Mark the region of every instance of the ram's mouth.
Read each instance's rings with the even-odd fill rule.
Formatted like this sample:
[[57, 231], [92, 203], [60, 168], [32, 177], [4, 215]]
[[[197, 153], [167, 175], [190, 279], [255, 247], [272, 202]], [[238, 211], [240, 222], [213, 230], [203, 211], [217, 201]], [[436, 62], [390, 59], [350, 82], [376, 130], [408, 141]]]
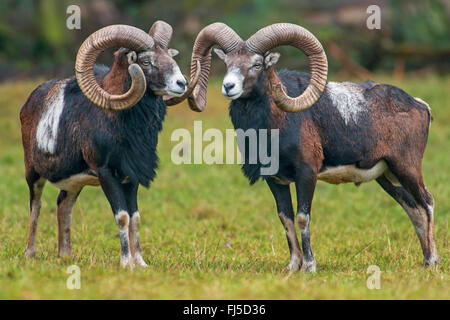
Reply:
[[154, 93], [159, 96], [172, 97], [181, 97], [187, 91], [185, 90], [175, 90], [164, 88], [166, 89], [154, 90], [153, 91]]
[[242, 91], [241, 93], [233, 94], [225, 94], [225, 96], [227, 99], [234, 100], [238, 98], [242, 95]]
[[186, 90], [175, 91], [173, 90], [167, 90], [165, 94], [165, 95], [169, 95], [175, 97], [180, 97], [184, 94]]

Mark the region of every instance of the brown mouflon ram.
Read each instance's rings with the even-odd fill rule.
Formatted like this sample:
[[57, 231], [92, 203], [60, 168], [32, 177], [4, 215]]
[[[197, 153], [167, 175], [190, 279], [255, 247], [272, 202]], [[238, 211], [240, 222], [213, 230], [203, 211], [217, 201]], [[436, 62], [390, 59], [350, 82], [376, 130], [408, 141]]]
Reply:
[[[131, 26], [113, 25], [100, 29], [87, 38], [79, 49], [76, 61], [76, 77], [48, 81], [34, 90], [21, 110], [20, 114], [24, 152], [26, 178], [30, 192], [30, 221], [28, 241], [25, 253], [28, 258], [36, 255], [36, 232], [43, 188], [47, 179], [61, 190], [57, 199], [58, 245], [58, 256], [71, 256], [70, 232], [72, 209], [83, 187], [87, 185], [96, 186], [100, 185], [110, 204], [120, 233], [121, 252], [120, 261], [121, 266], [146, 266], [141, 254], [139, 242], [139, 228], [140, 218], [137, 202], [137, 192], [140, 184], [148, 187], [155, 175], [158, 159], [156, 151], [158, 137], [166, 112], [166, 105], [172, 105], [180, 102], [189, 95], [196, 83], [195, 76], [189, 85], [173, 58], [178, 51], [167, 48], [172, 35], [172, 27], [163, 21], [156, 21], [148, 33]], [[115, 52], [114, 64], [110, 69], [103, 66], [94, 66], [97, 56], [110, 47], [123, 47]], [[164, 101], [162, 96], [173, 97]]]
[[[244, 42], [230, 27], [221, 23], [214, 23], [204, 28], [199, 34], [194, 45], [191, 66], [191, 75], [197, 74], [199, 61], [201, 72], [198, 83], [188, 101], [192, 110], [201, 111], [206, 107], [206, 92], [211, 59], [211, 49], [215, 44], [221, 48], [214, 51], [225, 62], [227, 69], [222, 88], [223, 94], [230, 99], [230, 116], [235, 129], [279, 129], [279, 169], [277, 174], [263, 177], [260, 172], [262, 163], [249, 164], [247, 150], [241, 150], [245, 155], [243, 171], [252, 184], [260, 178], [266, 181], [275, 199], [279, 217], [284, 227], [290, 251], [290, 261], [288, 268], [293, 271], [302, 268], [307, 271], [316, 271], [316, 263], [310, 244], [309, 230], [311, 206], [317, 179], [335, 184], [352, 182], [358, 185], [363, 182], [374, 180], [401, 205], [411, 219], [422, 247], [425, 266], [431, 266], [439, 263], [433, 232], [433, 198], [424, 185], [422, 174], [422, 160], [432, 119], [429, 106], [423, 101], [394, 86], [367, 81], [358, 83], [348, 82], [327, 82], [327, 58], [320, 42], [308, 31], [300, 26], [284, 23], [271, 25], [261, 29]], [[280, 55], [269, 51], [280, 45], [290, 45], [303, 51], [310, 60], [310, 75], [293, 71], [283, 70], [276, 73], [273, 68]], [[296, 219], [301, 235], [301, 248], [297, 239], [289, 184], [295, 183], [298, 202]]]

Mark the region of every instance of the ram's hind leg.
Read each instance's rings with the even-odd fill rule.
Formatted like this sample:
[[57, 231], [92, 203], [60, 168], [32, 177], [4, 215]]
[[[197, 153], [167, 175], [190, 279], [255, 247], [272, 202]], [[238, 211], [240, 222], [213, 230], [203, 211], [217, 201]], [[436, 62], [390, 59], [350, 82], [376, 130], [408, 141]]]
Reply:
[[46, 179], [42, 178], [33, 170], [27, 170], [26, 178], [29, 188], [30, 197], [29, 208], [30, 221], [29, 222], [29, 230], [27, 243], [27, 247], [25, 251], [25, 256], [28, 258], [34, 258], [36, 254], [36, 236], [38, 221], [41, 205], [41, 198]]
[[75, 192], [73, 191], [67, 191], [61, 190], [58, 196], [57, 203], [57, 209], [58, 231], [58, 257], [70, 257], [72, 254], [70, 230], [71, 230], [72, 210], [75, 203], [81, 190]]
[[275, 199], [279, 218], [282, 223], [284, 227], [289, 248], [290, 252], [290, 262], [287, 268], [291, 271], [295, 271], [299, 270], [302, 266], [302, 254], [297, 237], [295, 228], [294, 219], [294, 215], [289, 185], [283, 185], [277, 184], [272, 178], [268, 178], [267, 182], [272, 193]]
[[376, 180], [386, 192], [390, 195], [401, 205], [408, 215], [413, 224], [421, 245], [424, 257], [424, 266], [427, 267], [440, 263], [440, 259], [438, 255], [434, 239], [434, 224], [433, 220], [434, 210], [434, 202], [432, 197], [427, 190], [423, 183], [421, 175], [418, 178], [413, 175], [403, 175], [395, 172], [395, 174], [403, 186], [394, 186], [388, 178], [383, 175]]

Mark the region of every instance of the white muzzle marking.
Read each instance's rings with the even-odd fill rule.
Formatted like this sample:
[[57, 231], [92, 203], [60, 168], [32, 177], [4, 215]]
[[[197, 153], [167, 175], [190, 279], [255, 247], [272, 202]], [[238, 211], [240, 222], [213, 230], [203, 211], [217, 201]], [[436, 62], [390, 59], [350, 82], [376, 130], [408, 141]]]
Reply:
[[[172, 96], [177, 97], [182, 96], [185, 92], [187, 89], [187, 82], [185, 78], [181, 72], [178, 66], [174, 66], [172, 74], [166, 76], [166, 90], [165, 88], [166, 93]], [[178, 84], [179, 80], [180, 81], [185, 84], [184, 88], [181, 88]]]
[[[233, 100], [238, 98], [242, 95], [243, 91], [243, 85], [244, 77], [241, 73], [239, 69], [235, 68], [233, 68], [228, 71], [223, 81], [222, 89], [222, 93], [229, 99]], [[228, 92], [226, 86], [230, 86], [228, 85], [232, 85], [232, 88], [228, 89]]]

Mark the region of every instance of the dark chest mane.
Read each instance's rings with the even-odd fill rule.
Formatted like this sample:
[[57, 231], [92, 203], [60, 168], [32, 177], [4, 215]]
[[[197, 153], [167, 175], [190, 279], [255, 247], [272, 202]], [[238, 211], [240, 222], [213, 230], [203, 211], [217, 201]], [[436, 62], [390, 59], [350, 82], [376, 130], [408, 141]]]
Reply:
[[[120, 156], [119, 154], [120, 161], [117, 165], [120, 170], [120, 176], [127, 177], [132, 181], [148, 187], [150, 183], [155, 177], [158, 164], [158, 157], [156, 152], [159, 132], [162, 130], [162, 124], [166, 114], [166, 106], [161, 97], [156, 96], [151, 92], [147, 91], [140, 101], [136, 105], [129, 109], [118, 112], [118, 133]], [[126, 92], [131, 87], [131, 79], [126, 71], [126, 74], [123, 84], [122, 92]]]
[[[259, 81], [253, 94], [248, 99], [238, 99], [231, 102], [230, 107], [230, 116], [235, 129], [243, 129], [244, 131], [252, 128], [256, 130], [261, 129], [266, 129], [269, 134], [271, 128], [276, 128], [280, 129], [279, 133], [280, 145], [280, 153], [283, 146], [282, 140], [289, 144], [296, 143], [295, 140], [298, 140], [298, 130], [301, 120], [301, 114], [288, 114], [281, 111], [272, 103], [269, 95], [271, 91], [267, 77], [263, 76]], [[287, 70], [282, 70], [276, 73], [285, 86], [289, 95], [294, 96], [298, 96], [304, 91], [309, 80], [309, 75]], [[265, 176], [260, 175], [262, 165], [259, 161], [255, 164], [248, 164], [248, 146], [246, 143], [245, 148], [246, 158], [242, 167], [243, 173], [249, 180], [252, 185], [261, 178], [265, 180]], [[267, 154], [271, 154], [270, 137], [267, 138]], [[257, 151], [259, 156], [259, 137]]]
[[[117, 177], [122, 180], [126, 178], [135, 183], [141, 184], [147, 187], [154, 178], [158, 162], [156, 151], [159, 133], [162, 129], [162, 124], [166, 114], [166, 106], [162, 98], [156, 96], [148, 90], [136, 105], [126, 110], [116, 112], [103, 109], [95, 105], [83, 95], [74, 76], [67, 81], [64, 95], [65, 99], [65, 105], [59, 125], [57, 152], [61, 156], [62, 170], [56, 175], [49, 177], [49, 181], [57, 181], [79, 172], [85, 171], [88, 167], [84, 153], [90, 156], [89, 161], [93, 161], [98, 166], [107, 165], [114, 169]], [[108, 72], [108, 68], [101, 66], [95, 66], [94, 71], [99, 84]], [[53, 160], [46, 155], [42, 155], [47, 163], [51, 164]], [[77, 159], [76, 164], [69, 159]], [[129, 82], [124, 89], [128, 91]]]
[[[259, 155], [259, 138], [258, 129], [268, 129], [270, 124], [271, 108], [269, 99], [267, 95], [260, 94], [256, 94], [248, 98], [233, 100], [230, 104], [229, 113], [235, 130], [240, 129], [246, 131], [249, 129], [255, 129], [256, 131], [258, 143], [257, 151]], [[249, 164], [249, 150], [248, 139], [246, 139], [244, 164], [242, 166], [242, 170], [244, 174], [249, 180], [250, 184], [253, 184], [261, 178], [260, 172], [261, 166], [258, 160], [255, 164]], [[268, 143], [271, 141], [268, 138]], [[241, 154], [243, 153], [241, 149]]]
[[162, 123], [166, 114], [166, 106], [161, 97], [157, 97], [147, 92], [141, 100], [133, 107], [127, 110], [121, 111], [119, 115], [120, 137], [121, 137], [120, 146], [121, 161], [120, 162], [120, 170], [123, 175], [130, 178], [131, 181], [137, 182], [147, 187], [156, 175], [155, 171], [158, 165], [158, 157], [156, 151], [158, 139], [158, 134], [162, 129]]

